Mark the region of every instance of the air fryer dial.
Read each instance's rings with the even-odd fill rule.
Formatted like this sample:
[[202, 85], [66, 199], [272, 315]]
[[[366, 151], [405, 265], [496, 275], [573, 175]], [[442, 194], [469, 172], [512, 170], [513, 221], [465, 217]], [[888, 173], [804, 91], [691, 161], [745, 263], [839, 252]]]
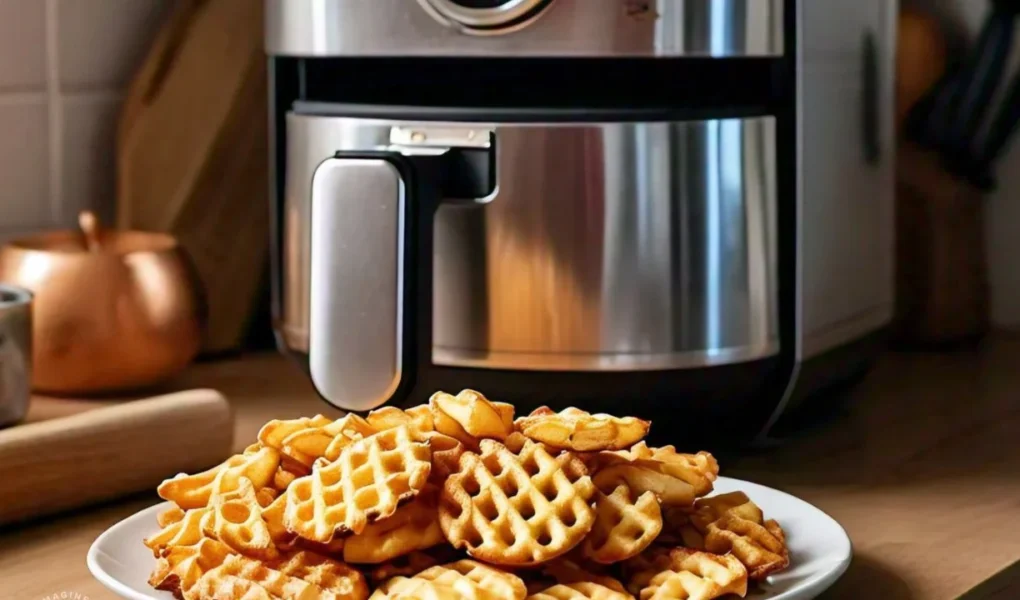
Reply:
[[512, 32], [535, 21], [555, 0], [418, 0], [428, 12], [444, 24], [457, 28], [464, 33], [479, 35], [487, 35]]

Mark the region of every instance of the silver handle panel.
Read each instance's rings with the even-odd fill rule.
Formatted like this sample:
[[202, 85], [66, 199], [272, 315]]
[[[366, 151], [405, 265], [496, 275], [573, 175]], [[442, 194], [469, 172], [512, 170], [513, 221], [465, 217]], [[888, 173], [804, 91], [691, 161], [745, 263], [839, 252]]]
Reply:
[[330, 158], [318, 167], [312, 180], [309, 363], [312, 380], [321, 395], [334, 405], [349, 410], [370, 410], [389, 400], [401, 382], [404, 327], [403, 323], [405, 211], [406, 193], [404, 181], [396, 167], [386, 160], [367, 158]]

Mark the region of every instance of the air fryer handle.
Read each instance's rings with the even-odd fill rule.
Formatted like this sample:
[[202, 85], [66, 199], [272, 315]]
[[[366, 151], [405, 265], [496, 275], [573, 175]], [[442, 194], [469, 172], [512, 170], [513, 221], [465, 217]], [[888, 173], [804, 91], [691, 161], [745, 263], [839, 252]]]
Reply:
[[385, 404], [415, 377], [414, 326], [411, 312], [415, 270], [411, 264], [418, 203], [412, 199], [414, 166], [400, 155], [385, 152], [339, 153], [318, 166], [312, 181], [309, 364], [311, 378], [320, 395], [330, 403], [345, 410], [366, 411]]

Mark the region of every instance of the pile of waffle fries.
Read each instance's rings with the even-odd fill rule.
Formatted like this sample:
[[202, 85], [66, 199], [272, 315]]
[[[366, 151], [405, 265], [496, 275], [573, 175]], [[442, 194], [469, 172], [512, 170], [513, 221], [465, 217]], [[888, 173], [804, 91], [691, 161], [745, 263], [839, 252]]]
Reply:
[[514, 408], [467, 389], [456, 396], [439, 392], [427, 404], [406, 410], [386, 407], [362, 417], [351, 414], [334, 421], [322, 416], [266, 423], [254, 444], [211, 470], [164, 480], [157, 492], [174, 505], [158, 516], [159, 531], [144, 541], [157, 558], [149, 584], [185, 600], [434, 599], [562, 600], [683, 599], [707, 600], [730, 594], [745, 596], [749, 584], [789, 566], [784, 531], [742, 492], [711, 496], [719, 465], [709, 453], [683, 454], [671, 447], [651, 448], [643, 442], [651, 423], [631, 417], [620, 418], [571, 408], [556, 413], [546, 407], [514, 420]]

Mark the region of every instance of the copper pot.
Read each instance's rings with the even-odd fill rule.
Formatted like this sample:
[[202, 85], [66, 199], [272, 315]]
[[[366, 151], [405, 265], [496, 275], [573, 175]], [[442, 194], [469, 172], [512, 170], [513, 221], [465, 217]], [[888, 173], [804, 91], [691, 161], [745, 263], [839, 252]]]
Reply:
[[154, 384], [178, 372], [194, 358], [200, 346], [206, 311], [198, 280], [189, 260], [174, 238], [165, 234], [130, 231], [101, 231], [93, 214], [81, 213], [82, 231], [53, 232], [13, 241], [0, 250], [0, 281], [22, 286], [35, 294], [33, 312], [33, 390], [57, 394], [95, 394], [140, 388]]

